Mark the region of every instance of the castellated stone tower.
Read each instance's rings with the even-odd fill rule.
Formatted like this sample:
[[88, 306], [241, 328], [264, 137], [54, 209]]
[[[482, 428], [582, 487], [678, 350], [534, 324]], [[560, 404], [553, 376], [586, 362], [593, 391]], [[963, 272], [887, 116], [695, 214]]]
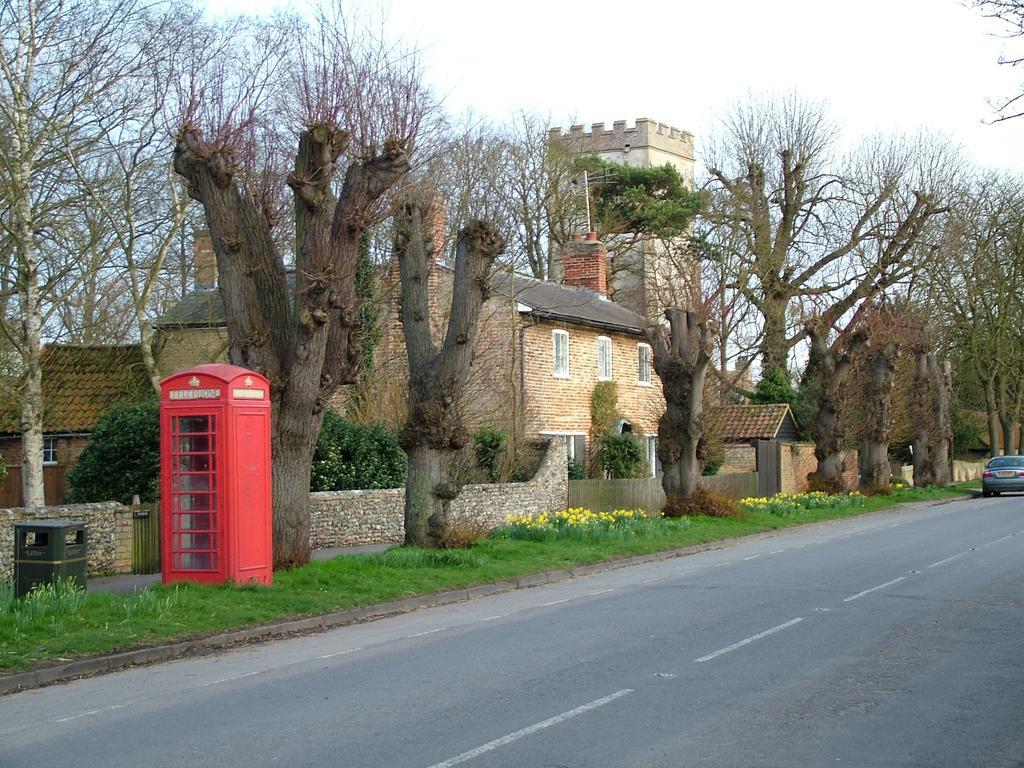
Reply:
[[[612, 300], [652, 319], [659, 319], [666, 306], [685, 306], [696, 275], [696, 267], [683, 242], [634, 242], [635, 238], [628, 233], [602, 233], [610, 252], [609, 284]], [[577, 155], [596, 155], [608, 161], [639, 167], [656, 167], [669, 164], [676, 168], [690, 187], [694, 185], [694, 143], [692, 133], [646, 118], [638, 118], [632, 127], [625, 121], [615, 121], [609, 131], [603, 123], [596, 123], [586, 132], [583, 125], [572, 125], [567, 132], [560, 128], [549, 129], [549, 144], [561, 146]], [[563, 278], [562, 265], [556, 249], [552, 278], [558, 280]]]

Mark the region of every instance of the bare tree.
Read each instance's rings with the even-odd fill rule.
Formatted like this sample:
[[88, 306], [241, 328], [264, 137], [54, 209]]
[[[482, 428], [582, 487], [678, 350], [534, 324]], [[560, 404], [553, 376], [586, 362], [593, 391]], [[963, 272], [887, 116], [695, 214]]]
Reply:
[[[307, 562], [309, 552], [309, 468], [327, 401], [338, 385], [355, 382], [362, 354], [355, 278], [361, 238], [389, 212], [387, 195], [408, 173], [417, 138], [434, 105], [422, 82], [417, 58], [366, 32], [356, 31], [335, 6], [320, 6], [313, 23], [255, 28], [224, 55], [187, 82], [174, 153], [174, 168], [187, 182], [189, 195], [202, 204], [216, 255], [227, 324], [230, 361], [259, 371], [270, 379], [273, 414], [272, 442], [275, 567], [287, 567]], [[292, 172], [286, 174], [279, 162], [292, 125], [299, 133]], [[295, 230], [281, 233], [275, 227], [291, 202]], [[289, 278], [285, 258], [291, 241], [294, 281]], [[292, 191], [290, 202], [279, 194], [282, 179]]]
[[[1003, 26], [1003, 36], [1010, 39], [1018, 39], [1024, 36], [1024, 0], [970, 0], [970, 4], [984, 16], [1000, 22]], [[1014, 94], [1001, 98], [992, 103], [993, 110], [997, 116], [995, 122], [1021, 117], [1024, 113], [1020, 108], [1021, 102], [1024, 97], [1024, 89]], [[999, 58], [999, 64], [1015, 68], [1024, 63], [1024, 56], [1012, 54], [1008, 56], [1002, 54]]]
[[843, 159], [836, 150], [837, 131], [820, 106], [792, 96], [772, 102], [753, 100], [737, 105], [727, 117], [707, 156], [711, 198], [704, 214], [709, 236], [721, 250], [733, 253], [738, 261], [733, 283], [760, 316], [762, 368], [786, 368], [789, 350], [808, 336], [800, 317], [828, 315], [834, 323], [863, 301], [910, 276], [930, 221], [945, 210], [945, 191], [958, 171], [957, 159], [944, 144], [924, 136], [908, 140], [872, 139]]
[[714, 335], [705, 318], [698, 311], [670, 308], [664, 312], [670, 328], [659, 325], [647, 326], [646, 335], [653, 348], [655, 369], [661, 381], [666, 404], [665, 411], [659, 420], [657, 453], [663, 469], [662, 483], [669, 506], [690, 498], [696, 489], [703, 468], [697, 454], [704, 429], [703, 406], [706, 376], [711, 357]]
[[64, 230], [73, 224], [72, 209], [80, 204], [83, 193], [72, 170], [72, 162], [83, 163], [96, 152], [102, 135], [120, 128], [124, 103], [116, 97], [123, 85], [140, 71], [149, 55], [143, 42], [160, 38], [158, 21], [145, 3], [130, 0], [66, 1], [56, 0], [3, 0], [0, 4], [0, 135], [4, 136], [0, 164], [0, 227], [10, 246], [14, 269], [6, 273], [5, 289], [18, 298], [17, 323], [4, 322], [2, 331], [18, 352], [20, 373], [19, 395], [23, 441], [23, 490], [26, 506], [43, 505], [42, 448], [43, 397], [40, 358], [46, 318], [60, 298], [54, 295], [77, 259], [65, 250]]
[[992, 453], [1015, 450], [1024, 384], [1024, 303], [1018, 288], [1024, 278], [1024, 199], [1018, 178], [987, 173], [964, 189], [952, 209], [938, 249], [927, 273], [929, 279], [925, 287], [934, 328], [942, 331], [937, 341], [944, 353], [956, 361], [959, 379], [976, 383], [981, 406], [986, 412]]
[[409, 364], [409, 407], [407, 420], [399, 439], [409, 459], [405, 491], [405, 544], [432, 547], [442, 542], [450, 524], [449, 506], [460, 490], [452, 480], [451, 458], [469, 440], [461, 418], [461, 399], [467, 383], [481, 308], [488, 295], [490, 270], [494, 260], [506, 244], [493, 226], [480, 220], [468, 223], [458, 234], [451, 311], [442, 346], [438, 349], [431, 336], [428, 270], [435, 254], [431, 234], [432, 213], [427, 205], [411, 202], [400, 211], [396, 225], [395, 249], [401, 272], [401, 317]]

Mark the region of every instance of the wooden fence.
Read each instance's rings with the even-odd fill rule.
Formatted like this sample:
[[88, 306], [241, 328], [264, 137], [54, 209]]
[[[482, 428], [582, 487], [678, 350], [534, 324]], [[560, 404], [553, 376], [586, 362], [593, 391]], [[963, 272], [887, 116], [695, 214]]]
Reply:
[[160, 527], [159, 506], [158, 502], [150, 504], [135, 504], [131, 506], [133, 520], [132, 537], [132, 572], [136, 574], [148, 574], [156, 573], [161, 570], [160, 553]]
[[[63, 504], [66, 493], [66, 466], [43, 466], [44, 494], [46, 505], [51, 506]], [[20, 466], [8, 466], [6, 478], [0, 485], [0, 508], [15, 508], [24, 506], [24, 499], [22, 489], [22, 471]]]
[[[644, 478], [640, 479], [594, 479], [569, 481], [568, 507], [582, 507], [597, 512], [619, 509], [642, 509], [652, 512], [660, 511], [666, 501], [660, 478]], [[715, 491], [734, 498], [742, 498], [755, 495], [757, 491], [757, 472], [748, 472], [702, 477], [701, 484]]]

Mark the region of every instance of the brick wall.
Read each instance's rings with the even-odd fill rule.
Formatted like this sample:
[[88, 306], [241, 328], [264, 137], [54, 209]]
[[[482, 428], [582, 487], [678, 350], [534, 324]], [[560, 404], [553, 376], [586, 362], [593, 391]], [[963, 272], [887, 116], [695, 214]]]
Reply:
[[[817, 464], [812, 443], [783, 443], [781, 450], [782, 493], [799, 493], [807, 490], [808, 485], [807, 476], [816, 470]], [[858, 459], [858, 450], [850, 449], [842, 452], [846, 468], [843, 477], [846, 488], [850, 490], [857, 489], [859, 480]]]
[[[402, 543], [404, 536], [404, 489], [311, 493], [311, 547], [318, 548], [384, 543]], [[457, 518], [481, 520], [494, 527], [502, 524], [508, 515], [560, 510], [566, 507], [567, 497], [566, 448], [561, 440], [550, 441], [543, 463], [532, 480], [521, 483], [466, 485], [452, 504], [452, 513]]]
[[[523, 341], [526, 366], [524, 379], [525, 400], [528, 404], [526, 420], [528, 435], [545, 431], [586, 432], [590, 429], [590, 406], [592, 393], [598, 381], [598, 337], [605, 336], [611, 340], [612, 356], [612, 380], [617, 382], [619, 411], [638, 430], [646, 434], [656, 434], [658, 421], [664, 409], [660, 381], [652, 369], [652, 381], [649, 385], [638, 382], [638, 345], [644, 341], [639, 335], [601, 330], [573, 324], [544, 321], [525, 329]], [[553, 333], [557, 328], [569, 332], [569, 378], [559, 378], [554, 375], [553, 358]]]
[[726, 474], [756, 471], [756, 449], [748, 444], [724, 445], [723, 463], [719, 470], [719, 474]]
[[55, 506], [34, 509], [18, 508], [0, 509], [0, 580], [13, 578], [14, 523], [34, 519], [54, 519], [83, 520], [86, 525], [88, 554], [87, 571], [90, 576], [113, 573], [131, 573], [132, 550], [132, 514], [130, 509], [114, 502]]

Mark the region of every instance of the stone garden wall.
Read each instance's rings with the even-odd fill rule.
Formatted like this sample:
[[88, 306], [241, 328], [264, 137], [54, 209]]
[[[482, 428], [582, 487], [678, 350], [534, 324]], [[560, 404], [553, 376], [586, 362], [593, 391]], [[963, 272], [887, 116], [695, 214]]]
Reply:
[[[312, 493], [311, 498], [311, 547], [320, 548], [382, 543], [402, 543], [404, 535], [404, 489], [393, 489]], [[457, 518], [480, 520], [492, 527], [500, 526], [508, 515], [560, 510], [566, 507], [568, 489], [566, 448], [563, 440], [553, 440], [549, 444], [541, 465], [533, 479], [520, 483], [466, 485], [452, 504], [453, 515]]]
[[36, 509], [20, 508], [0, 509], [0, 580], [13, 579], [14, 539], [14, 523], [26, 520], [41, 519], [59, 519], [85, 521], [88, 552], [87, 573], [92, 576], [115, 573], [130, 573], [132, 556], [132, 513], [129, 508], [115, 502], [53, 506]]

